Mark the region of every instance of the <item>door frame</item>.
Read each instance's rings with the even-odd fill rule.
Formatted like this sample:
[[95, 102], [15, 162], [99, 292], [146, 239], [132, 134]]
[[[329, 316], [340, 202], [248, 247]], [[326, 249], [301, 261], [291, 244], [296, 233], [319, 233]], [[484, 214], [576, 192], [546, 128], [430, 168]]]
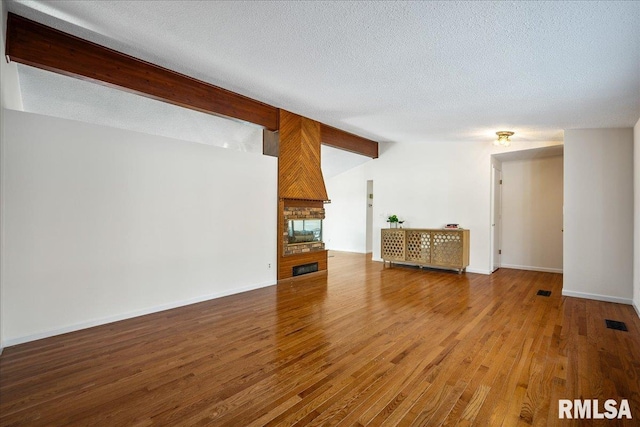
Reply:
[[372, 253], [373, 249], [373, 180], [367, 180], [366, 187], [366, 220], [365, 243], [365, 253]]
[[[490, 252], [490, 270], [492, 273], [501, 267], [501, 256], [496, 254], [496, 249], [500, 251], [502, 239], [502, 182], [498, 183], [498, 194], [496, 194], [496, 180], [502, 180], [502, 170], [492, 163], [491, 176], [491, 203], [490, 226], [490, 239], [491, 243]], [[496, 213], [496, 202], [499, 202], [498, 211]]]

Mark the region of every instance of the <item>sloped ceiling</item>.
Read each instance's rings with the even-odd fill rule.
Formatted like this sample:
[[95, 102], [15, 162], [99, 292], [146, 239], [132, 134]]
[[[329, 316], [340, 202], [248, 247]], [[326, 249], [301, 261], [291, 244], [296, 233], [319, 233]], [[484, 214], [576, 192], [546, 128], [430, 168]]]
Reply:
[[262, 153], [262, 128], [176, 106], [170, 104], [89, 82], [18, 64], [18, 69], [24, 108], [26, 111], [157, 135], [249, 152]]
[[[76, 1], [36, 1], [8, 1], [8, 10], [140, 58], [362, 136], [383, 142], [418, 143], [452, 140], [487, 143], [497, 130], [515, 130], [514, 145], [520, 140], [560, 141], [563, 128], [630, 127], [640, 118], [640, 2], [354, 2]], [[43, 72], [21, 67], [20, 76], [25, 108], [37, 112], [47, 110], [48, 114], [77, 108], [77, 103], [91, 104], [97, 99], [83, 82], [72, 82], [63, 89]], [[139, 103], [105, 100], [85, 109], [83, 115], [97, 114], [119, 119], [135, 116], [140, 126], [161, 127], [155, 114], [138, 114]], [[241, 144], [251, 144], [253, 128], [233, 137]], [[206, 124], [195, 133], [211, 134]]]

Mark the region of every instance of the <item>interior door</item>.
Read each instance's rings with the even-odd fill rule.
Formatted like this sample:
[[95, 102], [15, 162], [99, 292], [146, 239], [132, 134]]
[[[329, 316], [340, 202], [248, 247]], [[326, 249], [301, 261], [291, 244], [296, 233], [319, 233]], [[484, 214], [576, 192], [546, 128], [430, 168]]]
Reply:
[[500, 268], [501, 264], [501, 248], [502, 226], [502, 171], [494, 167], [492, 169], [492, 192], [493, 196], [492, 205], [492, 216], [491, 220], [492, 230], [492, 272]]

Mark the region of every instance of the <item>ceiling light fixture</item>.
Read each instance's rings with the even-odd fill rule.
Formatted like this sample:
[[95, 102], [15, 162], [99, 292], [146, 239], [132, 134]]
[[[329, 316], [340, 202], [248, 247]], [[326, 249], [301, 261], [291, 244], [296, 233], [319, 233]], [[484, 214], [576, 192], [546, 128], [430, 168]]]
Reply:
[[515, 132], [507, 131], [500, 131], [496, 132], [498, 139], [493, 142], [495, 146], [502, 146], [507, 147], [511, 145], [511, 142], [510, 137], [515, 134], [513, 133]]

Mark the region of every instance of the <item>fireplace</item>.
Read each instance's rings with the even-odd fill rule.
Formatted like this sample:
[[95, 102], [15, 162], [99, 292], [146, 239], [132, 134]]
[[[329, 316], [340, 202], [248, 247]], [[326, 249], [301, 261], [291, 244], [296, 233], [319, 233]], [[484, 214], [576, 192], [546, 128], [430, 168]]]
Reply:
[[324, 208], [312, 207], [295, 207], [287, 206], [284, 208], [283, 241], [283, 256], [292, 255], [324, 250], [324, 243], [322, 240], [322, 222], [325, 216]]
[[278, 281], [298, 277], [304, 277], [311, 274], [319, 276], [327, 273], [328, 258], [323, 239], [323, 221], [325, 217], [324, 204], [328, 199], [321, 168], [321, 130], [320, 123], [280, 109], [279, 116], [279, 132], [277, 138], [278, 172]]
[[290, 219], [288, 222], [288, 243], [289, 245], [293, 244], [315, 242], [322, 242], [322, 219]]

